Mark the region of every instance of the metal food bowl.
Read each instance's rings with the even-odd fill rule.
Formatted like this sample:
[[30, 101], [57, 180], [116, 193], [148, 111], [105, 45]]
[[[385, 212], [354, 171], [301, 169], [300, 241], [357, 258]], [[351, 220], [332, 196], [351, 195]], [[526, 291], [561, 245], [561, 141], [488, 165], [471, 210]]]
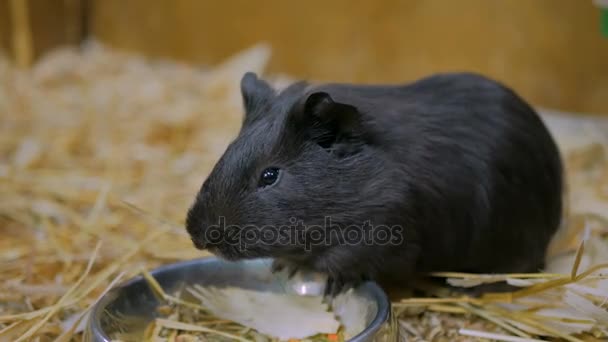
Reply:
[[[276, 275], [270, 271], [271, 260], [265, 259], [231, 262], [212, 257], [173, 264], [158, 268], [150, 273], [167, 293], [172, 293], [185, 284], [199, 284], [203, 286], [235, 286], [252, 290], [285, 292], [285, 283]], [[157, 317], [157, 307], [160, 303], [143, 277], [139, 276], [108, 292], [94, 307], [88, 322], [85, 336], [89, 336], [94, 342], [110, 342], [113, 334], [117, 332], [143, 332], [145, 326]], [[349, 342], [369, 342], [384, 338], [379, 336], [385, 334], [390, 311], [390, 303], [386, 294], [376, 283], [367, 282], [354, 289], [352, 299], [365, 304], [366, 312], [360, 312], [367, 326], [352, 338]]]

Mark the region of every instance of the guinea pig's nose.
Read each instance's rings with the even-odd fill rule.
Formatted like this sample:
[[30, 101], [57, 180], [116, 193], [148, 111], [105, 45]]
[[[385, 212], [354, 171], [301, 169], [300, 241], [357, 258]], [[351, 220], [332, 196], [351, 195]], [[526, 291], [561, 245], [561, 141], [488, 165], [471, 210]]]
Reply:
[[207, 226], [202, 217], [199, 206], [195, 204], [188, 212], [185, 224], [186, 229], [192, 240], [196, 248], [201, 249], [206, 249], [208, 244], [205, 237], [206, 231]]

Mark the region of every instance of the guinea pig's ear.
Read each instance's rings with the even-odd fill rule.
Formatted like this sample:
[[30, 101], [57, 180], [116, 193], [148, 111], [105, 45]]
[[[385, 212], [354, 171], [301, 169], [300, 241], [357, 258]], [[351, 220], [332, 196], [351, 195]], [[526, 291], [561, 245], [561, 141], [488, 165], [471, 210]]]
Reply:
[[361, 115], [357, 108], [349, 104], [337, 102], [326, 92], [316, 92], [307, 96], [303, 104], [297, 112], [293, 122], [292, 122], [298, 131], [306, 133], [307, 137], [315, 142], [323, 148], [337, 152], [342, 155], [352, 152], [349, 148], [362, 143], [361, 126]]
[[275, 94], [275, 90], [266, 82], [258, 78], [256, 74], [252, 72], [246, 72], [241, 79], [240, 86], [241, 93], [245, 110], [245, 120], [249, 121], [255, 119], [252, 117], [262, 115], [265, 110], [265, 108], [271, 101]]

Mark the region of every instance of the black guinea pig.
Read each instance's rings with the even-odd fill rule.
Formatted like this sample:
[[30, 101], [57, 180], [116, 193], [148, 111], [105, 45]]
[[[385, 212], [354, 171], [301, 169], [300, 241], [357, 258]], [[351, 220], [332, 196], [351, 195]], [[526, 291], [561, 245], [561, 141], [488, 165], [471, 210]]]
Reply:
[[493, 80], [471, 73], [448, 73], [434, 75], [409, 84], [391, 85], [310, 84], [304, 81], [295, 83], [279, 92], [252, 73], [246, 73], [240, 82], [245, 111], [241, 129], [205, 181], [187, 215], [186, 227], [197, 249], [206, 249], [227, 260], [274, 257], [274, 269], [313, 270], [328, 274], [328, 292], [334, 294], [363, 280], [406, 284], [415, 274], [437, 271], [488, 273], [536, 272], [543, 267], [546, 250], [561, 221], [563, 177], [562, 161], [556, 144], [538, 114], [512, 90]]

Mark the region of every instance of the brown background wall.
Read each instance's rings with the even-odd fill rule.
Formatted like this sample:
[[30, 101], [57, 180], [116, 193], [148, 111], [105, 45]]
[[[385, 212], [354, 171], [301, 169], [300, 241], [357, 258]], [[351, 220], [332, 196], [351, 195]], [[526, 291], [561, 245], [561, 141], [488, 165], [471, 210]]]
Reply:
[[0, 0], [0, 47], [5, 53], [9, 48], [9, 33], [10, 19], [8, 5], [8, 1], [4, 0]]
[[[269, 42], [274, 50], [270, 71], [284, 72], [307, 79], [362, 82], [399, 82], [412, 80], [435, 72], [457, 70], [469, 70], [481, 72], [507, 83], [536, 105], [571, 111], [608, 114], [608, 38], [600, 36], [599, 11], [590, 0], [511, 0], [505, 1], [469, 0], [456, 1], [434, 0], [385, 0], [381, 1], [317, 0], [301, 1], [267, 0], [262, 1], [240, 0], [214, 1], [191, 0], [91, 0], [91, 33], [103, 41], [117, 47], [156, 56], [164, 56], [201, 64], [215, 63], [240, 50], [261, 41]], [[62, 14], [56, 8], [66, 0], [47, 0], [37, 17], [38, 32], [43, 25], [48, 30], [66, 30], [60, 25]], [[45, 1], [28, 0], [37, 5]]]
[[601, 36], [599, 25], [599, 11], [590, 0], [520, 0], [498, 1], [476, 0], [452, 1], [437, 0], [383, 1], [316, 0], [300, 1], [270, 0], [261, 1], [239, 0], [220, 1], [174, 0], [93, 0], [93, 30], [100, 38], [117, 46], [156, 55], [163, 55], [200, 63], [212, 63], [258, 41], [268, 41], [274, 48], [271, 71], [287, 72], [302, 77], [325, 80], [369, 82], [397, 82], [414, 79], [435, 72], [453, 70], [472, 70], [482, 72], [506, 82], [536, 104], [565, 110], [608, 113], [608, 39]]
[[16, 1], [8, 0], [0, 0], [0, 49], [8, 50], [10, 55], [14, 55], [13, 47], [14, 21], [11, 15], [11, 6], [20, 1], [26, 1], [28, 12], [29, 28], [31, 32], [32, 46], [32, 58], [38, 58], [50, 49], [66, 44], [75, 44], [81, 41], [85, 28], [84, 17], [85, 5], [89, 0], [20, 0]]

